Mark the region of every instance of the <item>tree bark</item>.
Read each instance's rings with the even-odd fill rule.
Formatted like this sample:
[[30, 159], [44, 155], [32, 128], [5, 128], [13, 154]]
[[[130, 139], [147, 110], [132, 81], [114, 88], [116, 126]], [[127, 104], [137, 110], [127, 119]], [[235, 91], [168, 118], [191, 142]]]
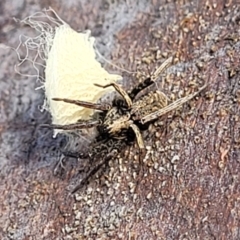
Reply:
[[[137, 144], [122, 149], [117, 157], [111, 160], [102, 173], [92, 177], [89, 183], [72, 196], [70, 190], [80, 175], [77, 161], [69, 158], [63, 180], [53, 175], [53, 168], [59, 158], [59, 147], [61, 139], [52, 139], [51, 131], [44, 129], [39, 130], [39, 124], [50, 123], [50, 114], [39, 112], [39, 106], [43, 101], [43, 92], [34, 90], [37, 84], [33, 78], [23, 77], [14, 72], [14, 65], [19, 63], [15, 53], [10, 49], [0, 48], [0, 115], [1, 150], [0, 157], [0, 174], [1, 178], [0, 191], [0, 239], [240, 239], [239, 221], [240, 217], [240, 148], [239, 122], [240, 110], [240, 77], [239, 73], [240, 37], [239, 33], [240, 15], [240, 7], [237, 1], [162, 1], [86, 1], [31, 1], [14, 1], [10, 3], [1, 3], [1, 26], [0, 39], [3, 44], [14, 47], [18, 45], [20, 34], [31, 34], [33, 30], [12, 20], [12, 15], [20, 19], [50, 6], [75, 30], [91, 29], [97, 40], [98, 49], [112, 64], [105, 64], [106, 69], [123, 74], [123, 87], [128, 90], [155, 70], [167, 57], [174, 56], [174, 63], [160, 77], [154, 86], [146, 91], [160, 90], [168, 96], [170, 102], [197, 91], [204, 83], [209, 84], [207, 88], [195, 98], [176, 110], [161, 117], [142, 133], [147, 150], [145, 158], [139, 157]], [[26, 74], [34, 73], [31, 63], [20, 69]], [[121, 70], [126, 69], [134, 74]]]

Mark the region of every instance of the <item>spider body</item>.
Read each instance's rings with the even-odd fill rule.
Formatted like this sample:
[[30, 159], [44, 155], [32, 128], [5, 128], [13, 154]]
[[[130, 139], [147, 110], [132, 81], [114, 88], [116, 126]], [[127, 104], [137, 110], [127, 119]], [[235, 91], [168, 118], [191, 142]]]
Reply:
[[151, 92], [136, 100], [136, 96], [144, 89], [153, 84], [158, 76], [165, 68], [169, 66], [172, 61], [172, 57], [164, 62], [155, 72], [152, 78], [148, 78], [133, 89], [131, 92], [127, 93], [120, 85], [113, 83], [104, 86], [97, 84], [94, 85], [104, 88], [112, 86], [120, 94], [122, 98], [117, 98], [113, 101], [112, 105], [108, 104], [98, 104], [74, 100], [59, 98], [53, 98], [54, 101], [61, 101], [102, 111], [99, 118], [67, 125], [52, 125], [53, 128], [57, 129], [70, 130], [88, 128], [97, 127], [99, 134], [98, 140], [105, 140], [109, 138], [114, 139], [127, 139], [134, 134], [136, 137], [139, 148], [144, 150], [144, 143], [141, 135], [140, 128], [148, 122], [155, 120], [160, 116], [175, 109], [195, 96], [207, 86], [205, 84], [199, 91], [178, 100], [168, 105], [168, 99], [165, 94], [159, 91]]
[[119, 101], [115, 101], [114, 100], [113, 105], [109, 111], [105, 114], [103, 116], [102, 123], [103, 124], [98, 127], [100, 134], [111, 137], [115, 138], [119, 138], [118, 139], [123, 137], [123, 133], [129, 128], [130, 118], [129, 112], [127, 108]]
[[168, 102], [166, 95], [159, 91], [155, 91], [157, 92], [151, 92], [141, 98], [137, 101], [133, 103], [131, 111], [131, 115], [133, 119], [133, 120], [137, 121], [136, 120], [140, 121], [144, 116], [151, 114], [162, 108], [166, 107]]
[[194, 97], [208, 85], [206, 84], [196, 92], [185, 97], [181, 98], [170, 104], [168, 104], [168, 99], [166, 95], [160, 91], [150, 92], [136, 100], [136, 96], [144, 89], [153, 84], [162, 71], [171, 64], [173, 58], [169, 58], [156, 70], [152, 77], [146, 79], [135, 87], [130, 93], [125, 92], [120, 85], [113, 83], [104, 86], [97, 84], [94, 85], [104, 88], [112, 86], [121, 96], [121, 98], [117, 98], [110, 104], [99, 104], [60, 98], [53, 98], [54, 101], [61, 101], [83, 107], [91, 108], [100, 111], [98, 119], [82, 120], [76, 123], [67, 125], [51, 125], [52, 128], [66, 130], [72, 130], [97, 127], [99, 133], [96, 141], [92, 144], [91, 149], [92, 153], [89, 154], [90, 158], [95, 160], [99, 160], [88, 172], [85, 178], [83, 178], [80, 184], [72, 191], [74, 192], [78, 190], [82, 184], [104, 164], [113, 157], [130, 141], [136, 138], [140, 150], [144, 151], [145, 148], [143, 139], [141, 134], [141, 130], [148, 123], [155, 120], [161, 116], [177, 108]]
[[119, 99], [118, 101], [114, 101], [112, 106], [108, 112], [103, 116], [102, 124], [99, 127], [99, 132], [103, 135], [118, 139], [126, 137], [126, 134], [133, 124], [137, 126], [137, 127], [141, 127], [142, 124], [140, 122], [141, 118], [156, 111], [161, 108], [167, 106], [167, 99], [164, 94], [159, 91], [155, 91], [157, 92], [152, 92], [144, 96], [138, 100], [133, 102], [131, 108], [129, 109], [124, 102]]

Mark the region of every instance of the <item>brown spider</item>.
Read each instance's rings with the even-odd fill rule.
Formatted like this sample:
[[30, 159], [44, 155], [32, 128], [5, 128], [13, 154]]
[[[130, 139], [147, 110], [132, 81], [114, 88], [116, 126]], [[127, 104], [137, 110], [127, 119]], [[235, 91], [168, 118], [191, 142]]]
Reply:
[[[72, 130], [97, 127], [99, 134], [95, 145], [96, 147], [98, 142], [111, 142], [116, 139], [117, 146], [122, 141], [127, 141], [129, 137], [135, 135], [139, 147], [142, 152], [145, 148], [140, 129], [148, 122], [155, 120], [164, 114], [175, 109], [193, 98], [207, 86], [206, 84], [196, 92], [188, 96], [179, 99], [168, 105], [168, 99], [165, 94], [159, 91], [151, 92], [137, 100], [135, 100], [136, 96], [144, 89], [154, 83], [157, 78], [172, 62], [173, 57], [169, 57], [154, 73], [153, 76], [146, 79], [135, 87], [128, 94], [120, 85], [113, 83], [103, 86], [95, 83], [96, 86], [104, 88], [111, 86], [123, 97], [114, 99], [112, 105], [108, 104], [100, 104], [62, 98], [53, 98], [54, 101], [60, 101], [101, 111], [98, 119], [87, 120], [67, 125], [50, 125], [53, 129]], [[96, 171], [99, 166], [103, 164], [107, 158], [111, 158], [113, 155], [111, 150], [107, 150], [108, 148], [117, 149], [111, 146], [115, 144], [110, 145], [106, 144], [106, 148], [107, 154], [98, 166], [90, 170], [86, 177], [82, 182], [86, 181], [87, 177]], [[72, 191], [75, 192], [79, 187], [79, 186]]]
[[164, 114], [177, 108], [194, 97], [206, 87], [206, 84], [196, 92], [188, 96], [179, 99], [168, 105], [168, 99], [166, 95], [159, 91], [149, 93], [135, 102], [135, 98], [139, 92], [153, 84], [161, 72], [170, 65], [172, 61], [172, 57], [170, 57], [156, 70], [152, 77], [146, 79], [132, 90], [129, 94], [123, 90], [121, 86], [115, 83], [112, 83], [104, 86], [97, 84], [94, 85], [104, 88], [113, 86], [117, 92], [121, 95], [123, 99], [115, 99], [112, 105], [108, 104], [99, 104], [86, 102], [77, 100], [73, 100], [62, 98], [53, 98], [54, 101], [60, 101], [98, 110], [102, 111], [99, 119], [95, 119], [83, 121], [67, 125], [51, 125], [52, 128], [66, 130], [72, 130], [96, 127], [98, 127], [99, 134], [102, 139], [104, 138], [123, 139], [127, 136], [129, 129], [135, 133], [138, 145], [141, 150], [145, 148], [139, 127], [151, 121], [155, 120]]

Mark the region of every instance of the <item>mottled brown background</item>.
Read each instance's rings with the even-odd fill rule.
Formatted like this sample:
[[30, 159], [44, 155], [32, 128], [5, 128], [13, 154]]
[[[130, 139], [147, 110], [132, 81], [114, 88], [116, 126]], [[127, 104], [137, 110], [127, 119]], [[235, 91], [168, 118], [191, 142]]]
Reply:
[[[44, 8], [53, 7], [58, 14], [76, 30], [91, 29], [101, 53], [119, 67], [147, 75], [155, 69], [167, 57], [176, 54], [175, 61], [156, 85], [173, 100], [197, 90], [198, 86], [206, 82], [210, 83], [207, 89], [196, 98], [179, 109], [161, 118], [143, 134], [148, 151], [146, 157], [138, 162], [136, 145], [123, 149], [119, 156], [111, 161], [100, 178], [93, 177], [90, 183], [74, 195], [69, 194], [76, 171], [75, 165], [70, 161], [66, 175], [61, 179], [53, 175], [53, 168], [58, 158], [59, 139], [53, 140], [49, 130], [36, 130], [39, 124], [51, 122], [49, 115], [38, 110], [43, 101], [43, 92], [34, 90], [38, 85], [33, 78], [25, 78], [15, 73], [14, 66], [18, 61], [15, 52], [9, 49], [0, 48], [0, 185], [0, 239], [7, 239], [240, 239], [240, 138], [239, 134], [240, 94], [239, 56], [240, 52], [240, 6], [236, 0], [218, 1], [211, 0], [185, 1], [158, 0], [122, 1], [60, 1], [13, 0], [0, 2], [0, 37], [1, 45], [18, 46], [18, 35], [32, 32], [30, 28], [15, 22], [12, 17], [22, 19]], [[124, 75], [123, 86], [128, 88], [138, 81], [136, 77], [105, 64], [106, 68]], [[32, 65], [26, 65], [23, 69], [24, 73], [32, 73]], [[139, 168], [143, 169], [140, 182], [138, 176]]]

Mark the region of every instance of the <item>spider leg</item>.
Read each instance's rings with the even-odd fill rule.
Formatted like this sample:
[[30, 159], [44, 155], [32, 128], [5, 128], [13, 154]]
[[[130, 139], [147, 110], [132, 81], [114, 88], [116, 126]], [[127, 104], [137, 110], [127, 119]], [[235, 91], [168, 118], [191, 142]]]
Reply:
[[106, 155], [106, 157], [101, 159], [97, 164], [88, 171], [86, 175], [76, 187], [74, 187], [74, 189], [70, 192], [73, 194], [79, 190], [88, 180], [91, 176], [97, 173], [104, 164], [105, 164], [111, 159], [115, 156], [117, 155], [118, 151], [116, 150], [111, 153]]
[[92, 159], [94, 163], [91, 167], [87, 172], [85, 176], [81, 181], [71, 192], [73, 194], [81, 188], [89, 179], [91, 177], [99, 171], [103, 165], [106, 165], [111, 159], [115, 158], [125, 144], [123, 141], [118, 141], [120, 142], [114, 142], [114, 146], [110, 149], [108, 153], [104, 154], [104, 156], [98, 154], [92, 157], [94, 158]]
[[208, 84], [206, 84], [202, 87], [196, 92], [185, 97], [179, 99], [165, 107], [153, 113], [149, 114], [145, 116], [141, 119], [141, 123], [144, 124], [150, 121], [154, 120], [159, 117], [177, 108], [187, 102], [193, 98], [198, 94], [204, 89], [206, 88]]
[[144, 151], [145, 147], [143, 139], [139, 129], [136, 125], [132, 123], [131, 125], [130, 123], [130, 126], [134, 132], [135, 133], [138, 145], [141, 151]]
[[82, 129], [91, 128], [100, 124], [102, 123], [98, 120], [90, 120], [88, 121], [87, 121], [79, 123], [75, 123], [66, 125], [62, 125], [52, 124], [53, 125], [47, 124], [42, 124], [41, 127], [45, 127], [55, 129], [69, 130]]
[[173, 57], [170, 57], [162, 63], [158, 69], [153, 73], [152, 77], [150, 77], [146, 78], [143, 82], [140, 83], [134, 88], [132, 90], [129, 94], [130, 98], [133, 100], [137, 95], [139, 93], [143, 90], [148, 87], [156, 81], [156, 80], [163, 71], [172, 63], [173, 59]]
[[131, 108], [132, 104], [132, 101], [127, 92], [119, 85], [113, 82], [114, 83], [106, 84], [108, 85], [93, 84], [96, 86], [104, 88], [111, 86], [114, 87], [117, 92], [123, 97], [127, 104], [128, 108]]
[[103, 104], [91, 103], [83, 101], [78, 100], [74, 100], [63, 98], [52, 98], [52, 100], [57, 101], [62, 101], [68, 103], [74, 104], [80, 106], [92, 109], [100, 110], [105, 111], [109, 110], [112, 107], [108, 104]]

